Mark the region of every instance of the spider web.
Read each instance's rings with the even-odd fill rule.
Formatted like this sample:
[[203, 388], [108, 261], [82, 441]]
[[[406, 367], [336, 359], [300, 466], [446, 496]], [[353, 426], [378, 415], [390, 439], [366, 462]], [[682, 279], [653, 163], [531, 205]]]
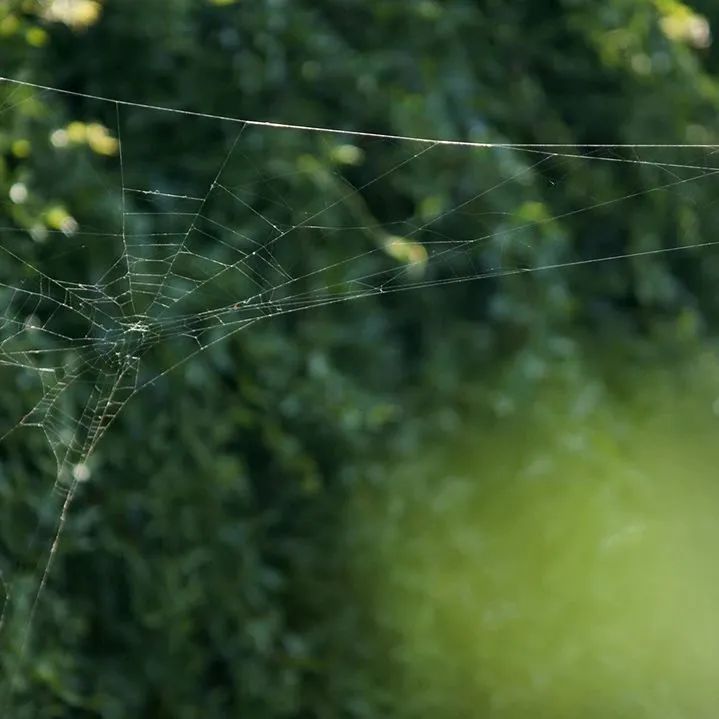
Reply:
[[[24, 91], [75, 95], [87, 117], [99, 120], [117, 136], [117, 155], [88, 161], [86, 176], [106, 213], [82, 217], [84, 186], [69, 188], [68, 203], [78, 207], [78, 225], [50, 232], [41, 252], [26, 228], [2, 227], [0, 286], [0, 370], [35, 388], [37, 401], [0, 426], [0, 442], [22, 428], [41, 430], [57, 464], [50, 499], [55, 521], [25, 622], [27, 638], [61, 541], [71, 503], [88, 476], [92, 453], [125, 405], [142, 389], [209, 348], [260, 321], [336, 303], [435, 286], [705, 248], [719, 243], [678, 236], [676, 245], [607, 252], [599, 246], [568, 252], [569, 243], [560, 230], [562, 219], [584, 215], [601, 218], [648, 194], [672, 192], [680, 202], [692, 203], [691, 188], [719, 174], [711, 161], [715, 146], [599, 145], [584, 147], [437, 140], [268, 123], [167, 109], [86, 95], [0, 78]], [[616, 162], [635, 170], [636, 189], [626, 195], [591, 197], [572, 187], [573, 171], [589, 162], [600, 168]], [[413, 199], [402, 216], [389, 216], [383, 193], [390, 182]], [[0, 633], [13, 592], [13, 577], [0, 574], [0, 591], [5, 597], [0, 614]], [[153, 174], [153, 156], [174, 156], [172, 176]], [[556, 197], [560, 214], [539, 213], [538, 184], [544, 197]], [[450, 187], [452, 202], [435, 202], [437, 182]], [[173, 342], [174, 365], [163, 364], [162, 350]], [[528, 198], [519, 213], [515, 210], [518, 191]], [[152, 146], [149, 139], [166, 138], [167, 147]], [[52, 273], [62, 257], [63, 277]]]

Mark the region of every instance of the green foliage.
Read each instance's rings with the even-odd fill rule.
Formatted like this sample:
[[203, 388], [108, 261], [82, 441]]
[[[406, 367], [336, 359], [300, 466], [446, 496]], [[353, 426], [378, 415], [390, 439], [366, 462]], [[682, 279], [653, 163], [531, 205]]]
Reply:
[[[369, 552], [365, 538], [387, 530], [377, 515], [355, 529], [345, 506], [358, 493], [390, 490], [395, 465], [422, 466], [427, 448], [448, 441], [470, 417], [486, 428], [502, 418], [525, 417], [546, 386], [589, 387], [621, 393], [627, 365], [650, 366], [659, 359], [668, 366], [698, 351], [715, 333], [719, 260], [711, 247], [602, 263], [584, 261], [714, 240], [719, 230], [712, 178], [676, 184], [692, 174], [651, 163], [713, 165], [710, 152], [616, 149], [611, 156], [644, 164], [590, 160], [580, 148], [590, 143], [715, 143], [719, 89], [701, 18], [679, 2], [559, 0], [544, 2], [393, 0], [221, 2], [147, 0], [103, 3], [76, 20], [48, 16], [43, 3], [12, 2], [0, 9], [3, 75], [96, 95], [236, 117], [414, 136], [506, 143], [574, 142], [579, 157], [554, 163], [518, 149], [434, 148], [324, 219], [363, 226], [343, 246], [317, 243], [308, 229], [285, 251], [305, 273], [379, 246], [400, 265], [422, 248], [369, 228], [408, 215], [453, 239], [487, 235], [486, 242], [448, 262], [427, 262], [424, 278], [437, 282], [495, 267], [564, 267], [340, 303], [263, 321], [159, 378], [130, 402], [91, 457], [91, 475], [74, 504], [29, 636], [24, 633], [63, 499], [50, 491], [56, 467], [41, 431], [18, 430], [0, 443], [0, 573], [12, 591], [0, 637], [1, 709], [14, 719], [73, 717], [333, 717], [428, 716], [455, 708], [452, 682], [443, 677], [432, 696], [403, 693], [397, 679], [405, 669], [396, 649], [401, 629], [388, 623], [361, 580], [383, 563], [358, 571], [353, 552]], [[121, 201], [116, 140], [121, 129], [127, 184], [185, 192], [188, 176], [205, 188], [240, 127], [122, 107], [119, 129], [114, 106], [0, 83], [0, 243], [0, 307], [11, 306], [10, 286], [30, 275], [27, 262], [59, 278], [93, 278], [111, 263], [110, 247], [85, 242], [72, 227], [115, 228]], [[242, 177], [286, 175], [280, 191], [290, 207], [314, 207], [375, 179], [421, 147], [250, 128], [232, 170]], [[0, 437], [17, 423], [42, 390], [24, 371], [0, 364]], [[182, 339], [164, 344], [151, 358], [151, 373], [163, 373], [187, 351]], [[238, 217], [218, 203], [217, 216], [251, 236], [262, 228], [258, 216]], [[217, 299], [237, 290], [229, 277], [217, 287]], [[467, 201], [466, 214], [448, 211]]]

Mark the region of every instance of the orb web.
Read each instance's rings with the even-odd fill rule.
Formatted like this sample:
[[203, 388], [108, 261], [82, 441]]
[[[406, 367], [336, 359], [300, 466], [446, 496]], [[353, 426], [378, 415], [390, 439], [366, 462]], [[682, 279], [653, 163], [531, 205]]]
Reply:
[[[687, 252], [699, 257], [719, 241], [678, 234], [673, 244], [612, 248], [584, 245], [581, 238], [567, 238], [562, 221], [582, 215], [601, 223], [607, 213], [622, 214], [633, 201], [657, 193], [670, 194], [678, 204], [692, 204], [694, 185], [714, 181], [719, 169], [712, 164], [714, 145], [596, 145], [587, 147], [437, 140], [242, 120], [81, 95], [85, 118], [106, 129], [112, 152], [84, 156], [83, 182], [62, 190], [70, 211], [48, 232], [16, 225], [0, 228], [0, 369], [8, 386], [31, 387], [36, 401], [0, 425], [0, 442], [26, 427], [41, 432], [54, 457], [55, 474], [47, 495], [55, 516], [44, 558], [34, 575], [33, 601], [22, 619], [28, 637], [75, 495], [90, 478], [93, 452], [127, 403], [145, 387], [234, 334], [283, 315], [384, 294], [623, 260], [647, 261], [666, 253]], [[589, 164], [599, 169], [615, 164], [634, 177], [632, 191], [596, 197], [573, 184], [574, 171]], [[12, 567], [0, 567], [0, 640], [14, 597]], [[176, 360], [164, 367], [156, 352], [171, 342]], [[62, 154], [48, 146], [47, 161], [64, 167]], [[90, 191], [102, 212], [83, 209]], [[27, 93], [65, 91], [18, 84]], [[401, 195], [405, 202], [385, 202], [389, 192]]]

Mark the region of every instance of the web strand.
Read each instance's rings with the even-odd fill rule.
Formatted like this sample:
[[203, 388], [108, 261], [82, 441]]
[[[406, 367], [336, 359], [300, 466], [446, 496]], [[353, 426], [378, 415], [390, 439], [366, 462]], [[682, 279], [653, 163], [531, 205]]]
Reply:
[[[142, 109], [184, 115], [194, 117], [266, 128], [292, 130], [326, 134], [334, 134], [384, 140], [389, 140], [461, 147], [488, 148], [529, 148], [548, 149], [577, 147], [576, 143], [496, 143], [421, 137], [373, 132], [366, 132], [346, 129], [247, 119], [230, 116], [161, 106], [118, 99], [39, 84], [8, 77], [0, 76], [0, 81], [41, 90]], [[659, 149], [695, 148], [700, 149], [718, 149], [719, 145], [708, 143], [631, 143], [627, 144], [607, 143], [582, 144], [582, 147], [598, 149]]]

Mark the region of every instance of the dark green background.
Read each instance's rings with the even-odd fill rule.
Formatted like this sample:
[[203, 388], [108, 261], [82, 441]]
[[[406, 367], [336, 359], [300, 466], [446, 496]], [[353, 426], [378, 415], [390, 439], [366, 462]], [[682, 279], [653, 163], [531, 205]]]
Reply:
[[[718, 237], [717, 180], [711, 177], [656, 190], [702, 172], [633, 162], [714, 166], [714, 149], [585, 148], [588, 143], [716, 143], [719, 88], [716, 51], [667, 34], [667, 18], [693, 17], [686, 7], [670, 0], [513, 0], [274, 0], [222, 4], [192, 0], [106, 1], [97, 21], [84, 29], [44, 19], [40, 2], [11, 2], [0, 10], [2, 75], [84, 93], [235, 117], [391, 134], [506, 143], [567, 143], [579, 159], [545, 157], [516, 150], [437, 147], [362, 193], [362, 226], [410, 216], [419, 224], [497, 185], [461, 212], [449, 212], [436, 228], [447, 238], [491, 237], [425, 269], [435, 287], [379, 295], [263, 320], [162, 377], [130, 402], [92, 455], [92, 476], [75, 501], [24, 652], [24, 628], [57, 516], [54, 462], [40, 432], [19, 430], [0, 444], [0, 570], [11, 592], [0, 640], [1, 704], [8, 717], [297, 717], [559, 716], [530, 685], [519, 678], [512, 702], [496, 703], [491, 679], [466, 672], [467, 653], [431, 655], [420, 683], [408, 678], [401, 633], [373, 591], [386, 572], [410, 572], [401, 562], [374, 561], [370, 539], [384, 534], [393, 512], [348, 512], [355, 496], [385, 497], [397, 466], [430, 473], [437, 484], [457, 470], [437, 450], [499, 431], [507, 458], [519, 453], [529, 464], [569, 429], [590, 436], [592, 472], [603, 478], [619, 420], [605, 408], [631, 397], [639, 417], [666, 410], [688, 385], [710, 405], [719, 280], [719, 254], [712, 246], [581, 265], [581, 261], [713, 241]], [[85, 226], [116, 229], [120, 199], [117, 156], [101, 157], [83, 145], [58, 153], [48, 134], [74, 120], [102, 122], [116, 136], [113, 105], [0, 85], [0, 206], [1, 243], [56, 278], [89, 277], [110, 258], [102, 246], [52, 234], [43, 243], [18, 230], [48, 223], [48, 209], [62, 206]], [[314, 162], [311, 180], [291, 179], [272, 187], [291, 208], [319, 207], [346, 180], [358, 187], [422, 148], [411, 145], [249, 127], [229, 172], [239, 179], [284, 171], [305, 154]], [[206, 185], [238, 129], [236, 125], [121, 107], [127, 185], [194, 193]], [[712, 690], [686, 704], [668, 669], [666, 702], [645, 680], [606, 686], [563, 708], [567, 716], [666, 716], [711, 716]], [[381, 235], [354, 231], [343, 245], [321, 241], [308, 229], [281, 257], [306, 273], [379, 245]], [[16, 368], [0, 367], [0, 434], [20, 420], [37, 390]], [[146, 371], [158, 375], [184, 356], [186, 344], [167, 341], [153, 355]], [[500, 265], [509, 268], [565, 267], [441, 286], [442, 280], [486, 272]], [[332, 149], [343, 142], [360, 146], [365, 161], [355, 166], [333, 161]], [[28, 278], [27, 267], [0, 257], [0, 281], [13, 286]], [[412, 502], [429, 505], [442, 493], [424, 477]], [[238, 217], [218, 204], [231, 224], [259, 233], [258, 217]], [[19, 181], [30, 188], [28, 201], [11, 202], [8, 189]], [[235, 288], [224, 285], [201, 301], [222, 302]], [[0, 288], [3, 317], [12, 312], [10, 291]], [[325, 219], [342, 224], [359, 217], [348, 210]], [[393, 263], [379, 251], [365, 272]], [[321, 276], [307, 291], [348, 278]], [[435, 543], [427, 527], [413, 527], [422, 542]], [[713, 3], [694, 3], [712, 21]], [[603, 412], [601, 439], [591, 417]]]

